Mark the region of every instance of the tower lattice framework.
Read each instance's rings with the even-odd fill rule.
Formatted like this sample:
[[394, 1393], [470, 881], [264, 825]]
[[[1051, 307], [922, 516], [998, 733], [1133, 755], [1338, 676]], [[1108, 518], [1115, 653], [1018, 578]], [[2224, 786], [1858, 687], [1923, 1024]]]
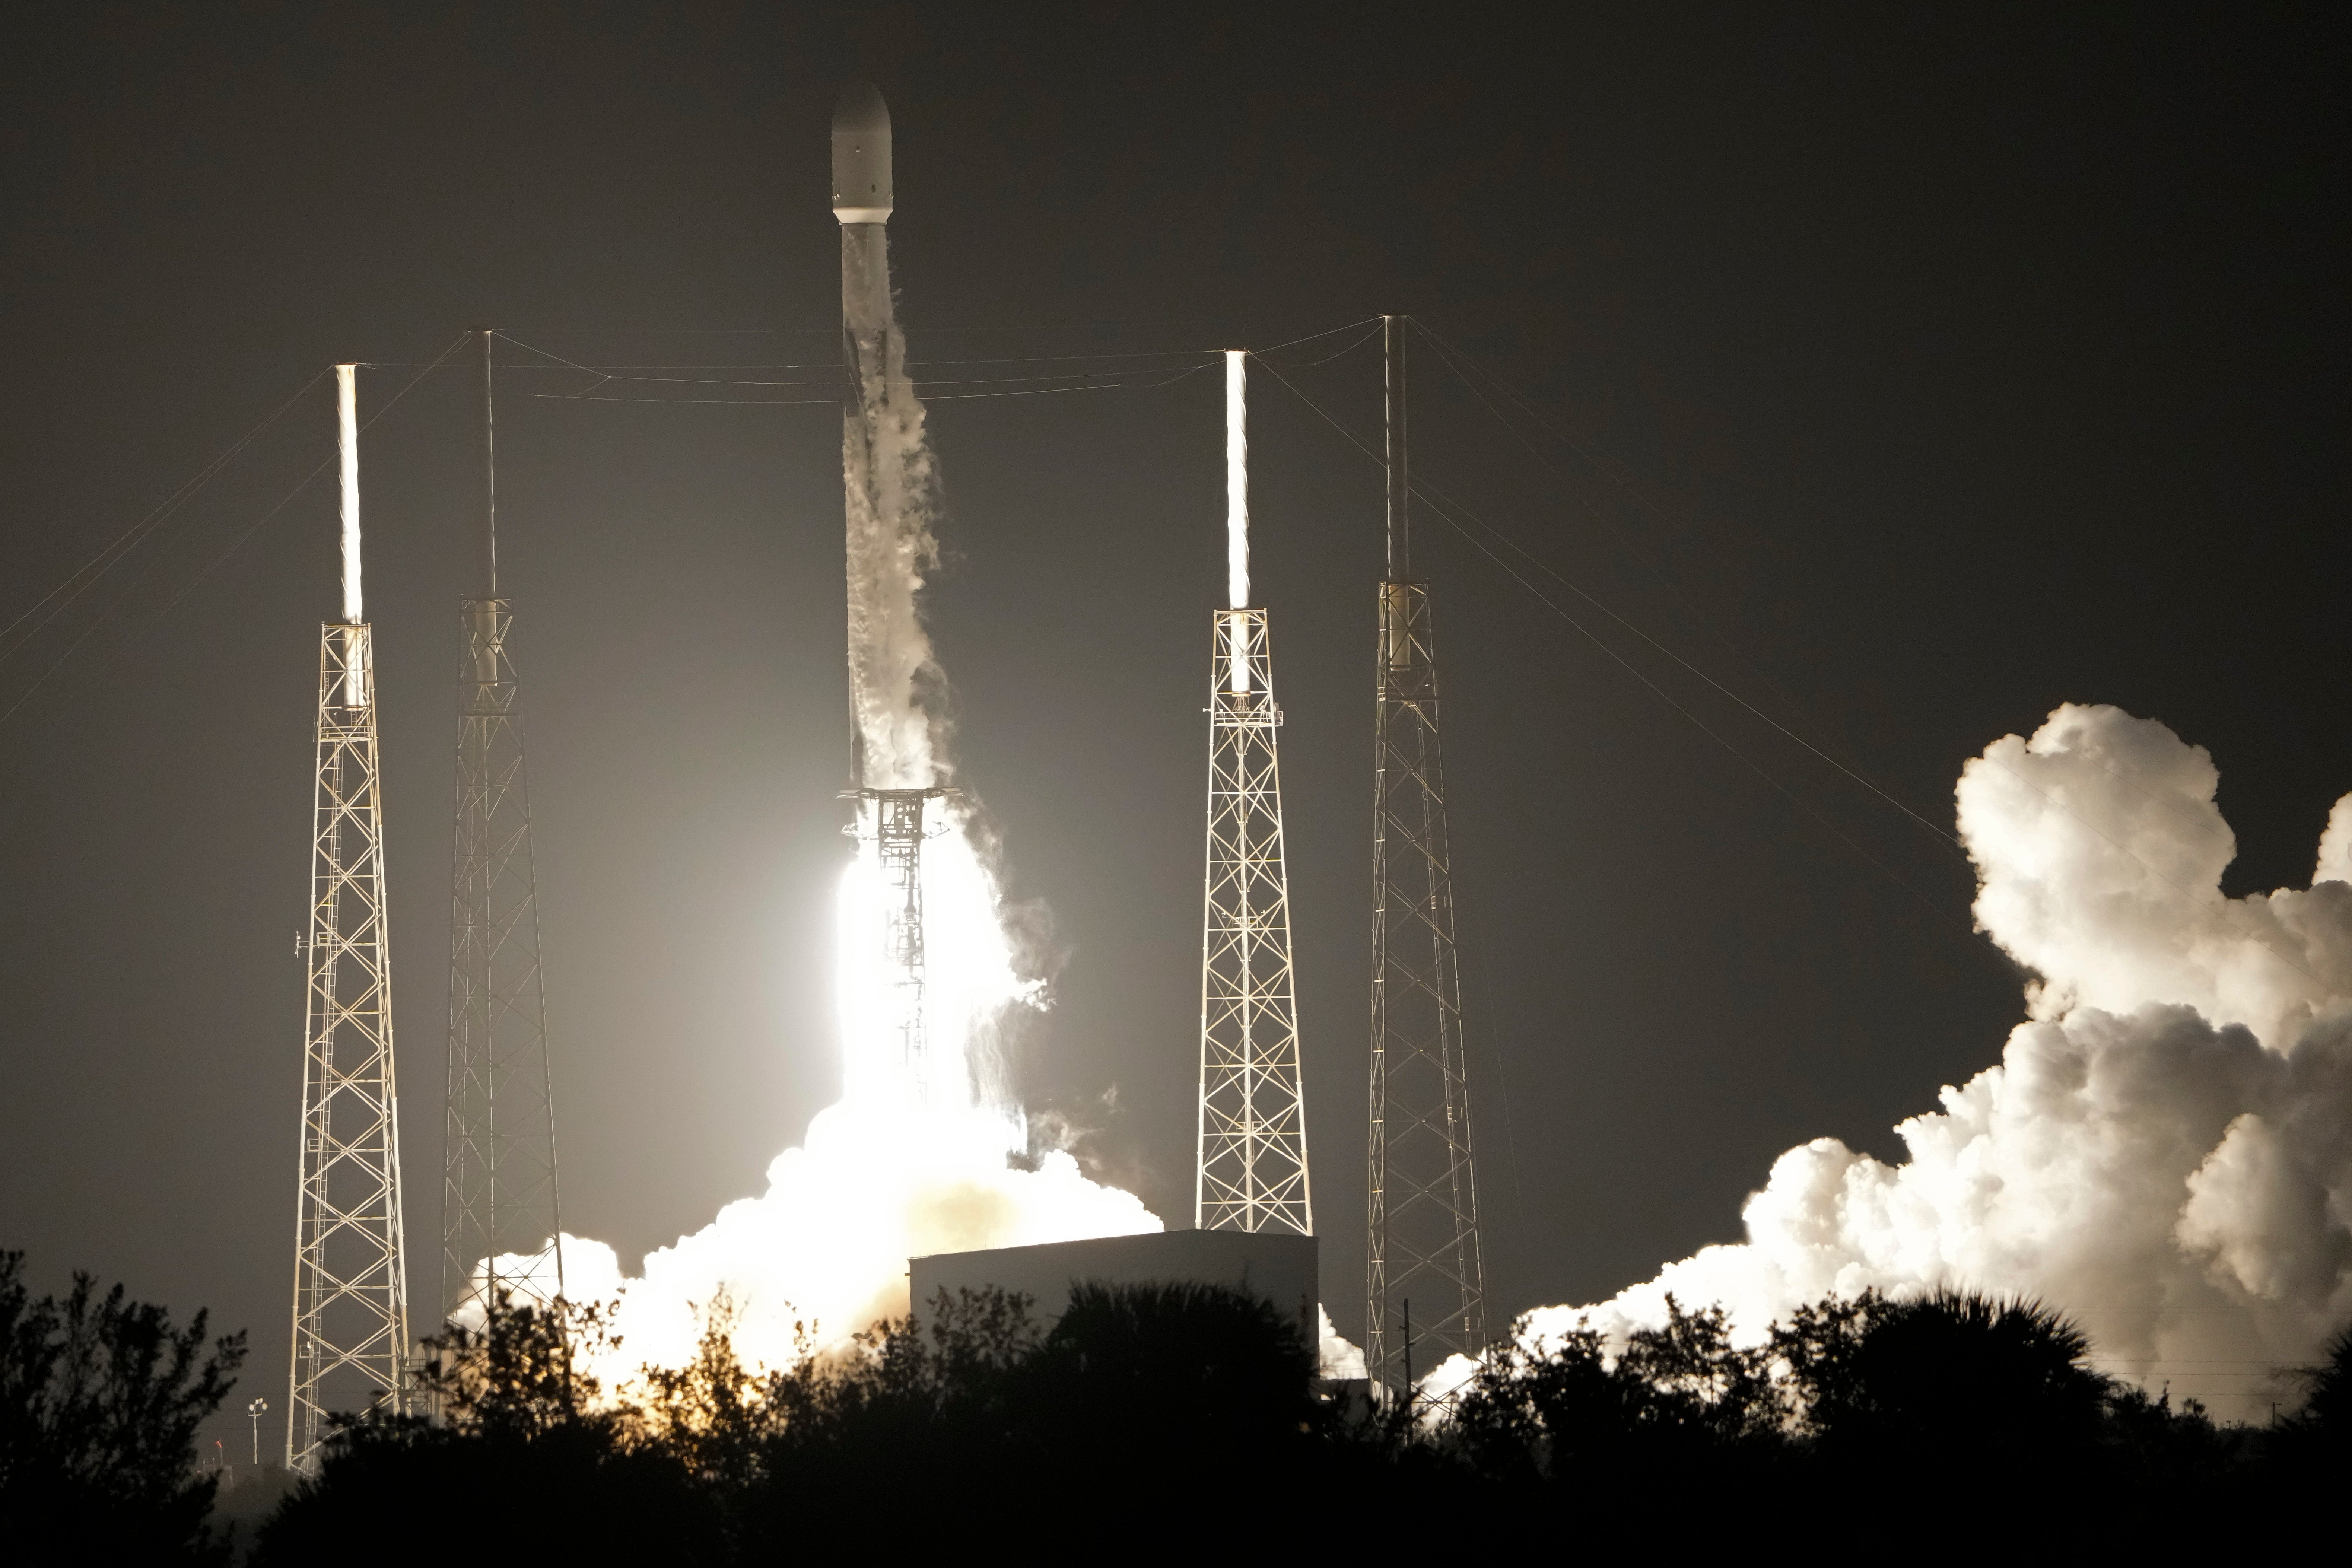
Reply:
[[940, 785], [919, 788], [860, 789], [851, 795], [871, 809], [870, 822], [883, 889], [882, 956], [890, 991], [890, 1026], [899, 1046], [899, 1066], [917, 1098], [927, 1098], [933, 1087], [925, 1022], [924, 1002], [927, 965], [922, 878], [923, 842], [946, 831], [945, 822], [926, 823], [927, 803], [944, 799], [952, 793]]
[[306, 936], [308, 1014], [299, 1190], [287, 1465], [297, 1473], [314, 1473], [331, 1408], [405, 1407], [408, 1336], [376, 717], [369, 626], [331, 623], [322, 628], [318, 709], [311, 910]]
[[[520, 689], [508, 648], [513, 612], [505, 598], [467, 600], [462, 610], [469, 644], [461, 677], [452, 906], [452, 946], [446, 1130], [442, 1308], [453, 1313], [476, 1298], [488, 1306], [505, 1292], [519, 1301], [544, 1302], [562, 1290], [556, 1152], [525, 757], [520, 726]], [[531, 1258], [522, 1267], [498, 1259]]]
[[[1402, 1390], [1414, 1366], [1426, 1371], [1453, 1352], [1478, 1355], [1486, 1342], [1485, 1294], [1440, 727], [1438, 679], [1428, 589], [1410, 574], [1402, 318], [1387, 317], [1389, 570], [1379, 592], [1373, 823], [1373, 963], [1370, 1010], [1367, 1363], [1374, 1379]], [[1411, 1302], [1412, 1343], [1396, 1331]]]
[[531, 827], [518, 679], [511, 658], [512, 604], [498, 595], [489, 331], [480, 332], [481, 438], [484, 461], [483, 592], [461, 605], [467, 649], [460, 669], [445, 1138], [441, 1310], [453, 1314], [473, 1302], [494, 1305], [503, 1293], [520, 1302], [544, 1303], [563, 1290], [558, 1177]]
[[1205, 880], [1195, 1224], [1201, 1228], [1313, 1232], [1293, 968], [1276, 734], [1283, 719], [1272, 694], [1266, 611], [1242, 607], [1215, 614]]

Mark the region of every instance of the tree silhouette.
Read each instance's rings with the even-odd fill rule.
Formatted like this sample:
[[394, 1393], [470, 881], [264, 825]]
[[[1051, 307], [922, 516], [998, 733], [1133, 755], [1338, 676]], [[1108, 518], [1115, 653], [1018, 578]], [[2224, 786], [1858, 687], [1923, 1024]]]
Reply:
[[195, 1472], [194, 1433], [227, 1395], [247, 1351], [242, 1332], [206, 1342], [207, 1314], [199, 1310], [185, 1330], [175, 1329], [163, 1307], [128, 1300], [121, 1284], [99, 1297], [91, 1275], [78, 1272], [67, 1299], [33, 1298], [24, 1282], [22, 1252], [0, 1253], [0, 1519], [14, 1538], [72, 1542], [75, 1553], [94, 1561], [224, 1561], [227, 1547], [206, 1529], [217, 1479]]
[[1756, 1520], [1782, 1516], [1821, 1545], [2000, 1541], [2038, 1550], [2177, 1545], [2246, 1516], [2251, 1455], [2304, 1479], [2269, 1500], [2279, 1506], [2322, 1496], [2339, 1466], [2352, 1344], [2339, 1339], [2307, 1405], [2267, 1447], [2092, 1371], [2081, 1331], [2046, 1308], [1948, 1292], [1900, 1302], [1874, 1293], [1806, 1308], [1759, 1344], [1735, 1343], [1725, 1310], [1667, 1305], [1666, 1321], [1615, 1343], [1581, 1328], [1537, 1351], [1519, 1340], [1494, 1347], [1453, 1405], [1349, 1423], [1313, 1393], [1314, 1360], [1293, 1323], [1268, 1303], [1221, 1286], [1076, 1284], [1062, 1315], [1041, 1331], [1023, 1297], [992, 1290], [940, 1295], [924, 1311], [817, 1352], [805, 1330], [789, 1369], [746, 1369], [732, 1345], [736, 1314], [724, 1297], [708, 1305], [696, 1356], [632, 1381], [625, 1403], [578, 1370], [583, 1350], [616, 1351], [596, 1312], [499, 1303], [481, 1331], [445, 1332], [422, 1372], [438, 1417], [350, 1422], [332, 1443], [324, 1469], [266, 1528], [259, 1562], [390, 1562], [482, 1540], [583, 1560], [770, 1563], [827, 1548], [967, 1551], [1035, 1527], [1127, 1542], [1171, 1500], [1215, 1499], [1221, 1521], [1262, 1544], [1502, 1545], [1569, 1519], [1583, 1544], [1750, 1545]]
[[1588, 1529], [1606, 1536], [1654, 1526], [1658, 1510], [1688, 1499], [1693, 1485], [1702, 1485], [1715, 1509], [1735, 1515], [1761, 1501], [1787, 1455], [1786, 1415], [1762, 1348], [1734, 1346], [1722, 1309], [1687, 1311], [1670, 1295], [1665, 1325], [1632, 1333], [1620, 1352], [1611, 1354], [1603, 1336], [1589, 1328], [1573, 1331], [1539, 1354], [1517, 1339], [1494, 1349], [1457, 1404], [1443, 1439], [1458, 1445], [1465, 1462], [1489, 1481], [1565, 1492], [1598, 1506]]
[[1822, 1482], [1833, 1489], [1850, 1521], [1867, 1531], [1896, 1529], [1907, 1521], [1963, 1509], [1974, 1529], [2025, 1529], [2046, 1541], [2062, 1523], [2086, 1524], [2085, 1503], [2107, 1489], [2106, 1420], [2113, 1384], [2087, 1364], [2088, 1338], [2076, 1325], [2042, 1305], [1940, 1289], [1915, 1300], [1895, 1300], [1874, 1292], [1802, 1309], [1773, 1335], [1772, 1349], [1786, 1365], [1798, 1417]]
[[637, 1442], [631, 1411], [603, 1401], [597, 1382], [574, 1363], [582, 1341], [604, 1336], [601, 1313], [559, 1301], [548, 1308], [500, 1299], [478, 1331], [453, 1325], [425, 1342], [419, 1385], [438, 1416], [371, 1415], [340, 1419], [317, 1478], [305, 1481], [259, 1532], [254, 1563], [408, 1564], [446, 1554], [457, 1543], [478, 1542], [559, 1561], [641, 1560], [688, 1565], [726, 1560], [715, 1503], [696, 1488], [679, 1458], [660, 1445]]

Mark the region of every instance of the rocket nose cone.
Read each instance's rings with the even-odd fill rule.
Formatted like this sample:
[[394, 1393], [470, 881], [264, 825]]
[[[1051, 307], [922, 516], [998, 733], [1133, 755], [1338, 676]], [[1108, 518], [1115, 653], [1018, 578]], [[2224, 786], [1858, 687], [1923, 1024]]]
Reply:
[[834, 133], [887, 132], [890, 128], [890, 118], [884, 100], [877, 88], [869, 81], [858, 80], [845, 84], [837, 98], [831, 128]]
[[834, 211], [842, 225], [887, 224], [893, 209], [890, 119], [880, 92], [870, 81], [853, 81], [845, 87], [838, 97], [831, 132]]

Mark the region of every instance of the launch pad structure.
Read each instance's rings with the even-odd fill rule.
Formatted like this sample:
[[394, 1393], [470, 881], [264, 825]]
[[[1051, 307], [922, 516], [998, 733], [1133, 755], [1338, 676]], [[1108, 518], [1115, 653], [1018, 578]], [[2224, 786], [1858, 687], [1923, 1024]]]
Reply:
[[1372, 1381], [1405, 1392], [1412, 1364], [1432, 1367], [1452, 1352], [1477, 1357], [1486, 1347], [1485, 1282], [1480, 1239], [1433, 627], [1427, 586], [1411, 574], [1403, 319], [1384, 316], [1388, 566], [1379, 588], [1372, 863], [1372, 958], [1368, 1156], [1368, 1270], [1367, 1366]]
[[310, 910], [301, 947], [306, 959], [307, 1016], [299, 1166], [286, 1464], [294, 1474], [315, 1474], [331, 1407], [406, 1409], [409, 1347], [375, 687], [371, 627], [362, 616], [355, 365], [337, 367], [342, 483], [344, 619], [322, 626], [319, 669]]
[[[479, 587], [460, 607], [466, 649], [460, 669], [451, 916], [451, 960], [446, 1070], [440, 1313], [495, 1306], [502, 1297], [541, 1307], [562, 1294], [563, 1283], [558, 1177], [530, 816], [521, 726], [520, 684], [511, 657], [513, 601], [499, 593], [491, 331], [480, 329], [478, 374], [483, 493]], [[520, 1268], [501, 1259], [530, 1259]]]
[[[899, 1044], [899, 1062], [919, 1099], [929, 1091], [929, 1075], [923, 1008], [927, 970], [921, 862], [922, 843], [948, 830], [944, 822], [926, 824], [928, 803], [950, 797], [954, 792], [940, 785], [919, 788], [859, 788], [844, 795], [868, 809], [883, 890], [882, 958], [891, 990], [889, 1025]], [[864, 826], [854, 825], [844, 831], [862, 837]]]
[[1294, 978], [1277, 738], [1283, 716], [1273, 698], [1267, 611], [1249, 605], [1243, 354], [1230, 352], [1227, 360], [1229, 606], [1213, 614], [1210, 760], [1206, 818], [1195, 1221], [1199, 1228], [1314, 1234]]

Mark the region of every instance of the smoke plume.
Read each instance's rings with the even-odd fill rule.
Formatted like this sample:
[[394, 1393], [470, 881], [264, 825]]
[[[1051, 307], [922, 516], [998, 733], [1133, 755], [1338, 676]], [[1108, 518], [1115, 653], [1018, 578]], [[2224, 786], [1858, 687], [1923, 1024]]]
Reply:
[[[929, 1071], [909, 1072], [894, 989], [905, 977], [884, 953], [887, 889], [875, 848], [871, 802], [836, 896], [835, 960], [842, 1099], [813, 1118], [800, 1144], [776, 1156], [763, 1194], [728, 1204], [709, 1225], [646, 1257], [640, 1275], [625, 1278], [610, 1246], [566, 1237], [563, 1289], [572, 1301], [607, 1303], [617, 1342], [593, 1368], [608, 1388], [625, 1393], [641, 1366], [678, 1366], [691, 1358], [709, 1312], [724, 1300], [738, 1355], [753, 1370], [781, 1368], [908, 1309], [909, 1257], [1152, 1231], [1163, 1226], [1133, 1194], [1089, 1180], [1066, 1151], [1029, 1161], [1027, 1120], [1010, 1094], [998, 1035], [1013, 1014], [1043, 1005], [1043, 980], [1021, 973], [1014, 934], [1022, 912], [1005, 909], [987, 838], [964, 795], [929, 800], [926, 815], [941, 831], [920, 847], [924, 947], [922, 1022]], [[924, 411], [905, 376], [903, 340], [891, 308], [883, 224], [845, 224], [845, 323], [859, 385], [845, 423], [849, 683], [861, 784], [871, 789], [927, 789], [948, 771], [939, 700], [945, 685], [919, 611], [924, 574], [935, 564], [936, 465], [924, 434]], [[551, 1277], [552, 1257], [502, 1261], [509, 1277]]]
[[[1604, 1303], [1529, 1312], [1517, 1331], [1538, 1345], [1582, 1320], [1614, 1333], [1661, 1322], [1668, 1292], [1685, 1304], [1721, 1301], [1751, 1341], [1801, 1302], [1875, 1288], [1903, 1296], [1947, 1285], [2042, 1300], [2084, 1323], [2105, 1370], [2202, 1396], [2222, 1415], [2247, 1415], [2274, 1394], [2259, 1382], [2263, 1365], [2304, 1363], [2352, 1310], [2352, 795], [2335, 805], [2311, 888], [2225, 899], [2220, 883], [2236, 845], [2214, 802], [2218, 773], [2206, 751], [2113, 707], [2065, 705], [2027, 740], [2007, 735], [1966, 765], [1957, 789], [1958, 827], [1979, 873], [1978, 927], [2033, 975], [2000, 1060], [1897, 1128], [1910, 1157], [1890, 1166], [1826, 1137], [1785, 1152], [1743, 1209], [1747, 1241], [1706, 1247]], [[1447, 1385], [1467, 1373], [1458, 1358], [1436, 1374]]]
[[937, 468], [925, 434], [925, 412], [906, 375], [904, 341], [891, 300], [885, 224], [843, 226], [845, 335], [857, 377], [856, 400], [845, 413], [844, 461], [846, 521], [848, 673], [863, 786], [919, 789], [937, 783], [939, 700], [945, 685], [919, 609], [925, 573], [936, 567]]

